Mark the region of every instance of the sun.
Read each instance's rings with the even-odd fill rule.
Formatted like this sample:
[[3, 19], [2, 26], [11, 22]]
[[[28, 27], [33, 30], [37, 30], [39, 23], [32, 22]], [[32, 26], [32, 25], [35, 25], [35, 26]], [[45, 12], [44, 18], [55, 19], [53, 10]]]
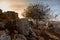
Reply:
[[0, 9], [4, 10], [2, 11], [6, 11], [11, 10], [7, 7], [9, 6], [5, 3], [0, 3]]

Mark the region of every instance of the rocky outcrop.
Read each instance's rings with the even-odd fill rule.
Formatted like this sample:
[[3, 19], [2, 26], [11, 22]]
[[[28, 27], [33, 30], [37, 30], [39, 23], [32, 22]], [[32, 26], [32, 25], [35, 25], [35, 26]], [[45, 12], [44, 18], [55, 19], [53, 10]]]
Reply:
[[[47, 23], [46, 25], [45, 22], [41, 21], [43, 22], [39, 22], [39, 24], [37, 25], [32, 22], [32, 24], [29, 24], [31, 23], [27, 20], [29, 19], [23, 18], [25, 19], [20, 19], [18, 18], [18, 14], [12, 11], [9, 11], [2, 13], [2, 10], [0, 10], [0, 40], [60, 40], [60, 33], [58, 32], [56, 32], [56, 31], [53, 26], [54, 25], [47, 26], [47, 27], [45, 26], [49, 24]], [[5, 14], [4, 15], [4, 13], [5, 13]]]

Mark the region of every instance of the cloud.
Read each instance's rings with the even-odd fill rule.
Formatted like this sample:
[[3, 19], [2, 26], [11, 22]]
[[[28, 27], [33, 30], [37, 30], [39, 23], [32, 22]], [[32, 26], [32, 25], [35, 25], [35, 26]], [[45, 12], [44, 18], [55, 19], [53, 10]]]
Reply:
[[28, 5], [28, 0], [0, 0], [0, 6], [3, 2], [3, 4], [7, 3], [6, 4], [10, 10], [14, 11], [19, 13], [19, 14], [21, 18], [21, 14], [23, 11]]
[[8, 3], [11, 8], [19, 8], [23, 7], [23, 9], [26, 5], [27, 7], [27, 3], [28, 4], [26, 0], [9, 0]]
[[28, 5], [28, 1], [26, 0], [9, 0], [11, 1], [7, 1], [9, 5], [9, 7], [10, 9], [19, 13], [19, 17], [21, 18], [22, 17], [21, 14], [23, 11]]
[[28, 1], [26, 0], [0, 0], [0, 3], [3, 3], [1, 2], [6, 3], [10, 6], [8, 7], [12, 9], [16, 9], [21, 10], [19, 9], [24, 8], [28, 5]]

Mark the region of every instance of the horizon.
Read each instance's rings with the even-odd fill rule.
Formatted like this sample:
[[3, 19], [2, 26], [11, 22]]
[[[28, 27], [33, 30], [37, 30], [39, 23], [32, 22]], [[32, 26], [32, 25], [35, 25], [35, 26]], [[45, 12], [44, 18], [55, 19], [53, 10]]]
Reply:
[[[8, 10], [14, 11], [20, 13], [18, 14], [20, 19], [21, 17], [22, 19], [21, 12], [22, 14], [24, 10], [28, 5], [32, 4], [36, 4], [39, 3], [37, 4], [41, 3], [49, 5], [50, 9], [51, 7], [51, 11], [55, 16], [55, 14], [59, 14], [60, 15], [60, 10], [59, 12], [60, 8], [58, 7], [60, 7], [59, 3], [60, 1], [58, 0], [37, 0], [39, 1], [35, 0], [0, 0], [0, 9], [2, 9], [4, 11], [10, 11]], [[58, 16], [55, 20], [58, 19], [57, 21], [60, 20], [60, 16]]]

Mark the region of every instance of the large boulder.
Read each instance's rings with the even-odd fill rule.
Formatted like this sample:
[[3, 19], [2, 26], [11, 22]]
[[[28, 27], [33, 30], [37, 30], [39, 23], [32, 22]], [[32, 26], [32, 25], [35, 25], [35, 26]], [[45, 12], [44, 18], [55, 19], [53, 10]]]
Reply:
[[6, 33], [3, 29], [2, 31], [0, 31], [1, 36], [0, 34], [0, 40], [11, 40], [11, 37], [8, 35]]
[[13, 40], [27, 40], [25, 36], [21, 34], [16, 34], [15, 33], [14, 38]]
[[32, 30], [31, 25], [30, 25], [28, 20], [26, 19], [20, 19], [17, 23], [17, 28], [19, 29], [17, 29], [19, 33], [23, 34], [24, 35], [29, 37], [32, 36], [33, 38], [37, 38], [37, 37], [34, 31]]
[[4, 29], [5, 27], [4, 28], [5, 23], [4, 22], [0, 22], [0, 30]]
[[29, 34], [29, 30], [31, 30], [31, 26], [30, 28], [29, 23], [27, 19], [20, 19], [17, 23], [17, 25], [18, 29], [21, 34], [28, 35]]

